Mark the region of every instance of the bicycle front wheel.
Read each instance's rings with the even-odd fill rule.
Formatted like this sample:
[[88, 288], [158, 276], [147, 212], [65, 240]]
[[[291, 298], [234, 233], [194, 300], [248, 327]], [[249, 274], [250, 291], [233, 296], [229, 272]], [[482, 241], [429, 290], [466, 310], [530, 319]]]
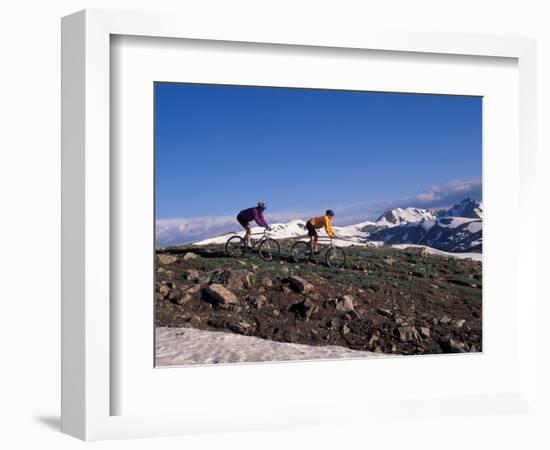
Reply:
[[329, 267], [334, 268], [340, 268], [344, 267], [346, 260], [346, 255], [343, 249], [339, 247], [332, 247], [327, 250], [326, 256], [326, 262]]
[[302, 262], [311, 259], [311, 248], [309, 243], [304, 241], [298, 241], [292, 246], [291, 251], [291, 255], [294, 262]]
[[266, 261], [271, 261], [278, 258], [280, 254], [280, 247], [279, 243], [275, 240], [270, 238], [265, 238], [260, 244], [258, 249], [260, 258]]
[[225, 247], [225, 251], [227, 256], [232, 257], [242, 257], [246, 251], [244, 239], [239, 236], [233, 236], [226, 241]]

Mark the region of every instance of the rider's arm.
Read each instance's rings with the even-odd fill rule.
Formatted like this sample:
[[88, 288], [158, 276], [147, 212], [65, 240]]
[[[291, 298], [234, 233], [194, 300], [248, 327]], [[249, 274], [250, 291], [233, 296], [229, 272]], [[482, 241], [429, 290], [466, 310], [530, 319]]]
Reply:
[[336, 236], [335, 231], [332, 226], [330, 218], [327, 216], [325, 216], [324, 221], [324, 227], [326, 232], [328, 236], [332, 238]]
[[260, 226], [265, 227], [263, 228], [268, 228], [268, 225], [265, 220], [262, 213], [256, 208], [254, 208], [253, 213], [255, 222]]

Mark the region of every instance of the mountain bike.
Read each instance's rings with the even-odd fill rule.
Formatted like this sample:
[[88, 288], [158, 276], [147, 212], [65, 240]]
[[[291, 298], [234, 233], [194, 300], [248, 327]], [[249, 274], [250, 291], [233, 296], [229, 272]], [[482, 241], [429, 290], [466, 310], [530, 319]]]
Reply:
[[[324, 257], [327, 265], [332, 268], [341, 268], [345, 265], [346, 259], [346, 254], [344, 249], [335, 245], [333, 238], [326, 238], [322, 236], [318, 240], [326, 239], [330, 239], [330, 243]], [[294, 262], [302, 262], [313, 259], [310, 243], [306, 241], [298, 241], [291, 247], [291, 254]]]
[[226, 255], [230, 257], [243, 257], [247, 253], [253, 250], [257, 247], [260, 258], [265, 261], [271, 261], [278, 258], [280, 255], [280, 246], [278, 242], [269, 236], [269, 232], [266, 230], [262, 233], [252, 233], [251, 236], [258, 235], [262, 235], [261, 239], [256, 239], [251, 247], [247, 248], [244, 238], [237, 235], [231, 237], [226, 241], [225, 248]]

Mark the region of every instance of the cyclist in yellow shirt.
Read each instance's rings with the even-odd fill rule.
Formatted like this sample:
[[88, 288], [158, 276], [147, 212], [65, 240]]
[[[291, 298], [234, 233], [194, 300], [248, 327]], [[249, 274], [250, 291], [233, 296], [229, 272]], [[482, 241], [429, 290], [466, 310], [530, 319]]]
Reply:
[[310, 237], [310, 243], [312, 254], [317, 255], [319, 254], [318, 243], [318, 238], [317, 229], [320, 229], [324, 227], [326, 232], [329, 237], [333, 238], [337, 237], [332, 226], [332, 219], [335, 214], [332, 210], [328, 209], [324, 216], [320, 216], [314, 217], [308, 220], [306, 224], [306, 228], [308, 232], [308, 236]]

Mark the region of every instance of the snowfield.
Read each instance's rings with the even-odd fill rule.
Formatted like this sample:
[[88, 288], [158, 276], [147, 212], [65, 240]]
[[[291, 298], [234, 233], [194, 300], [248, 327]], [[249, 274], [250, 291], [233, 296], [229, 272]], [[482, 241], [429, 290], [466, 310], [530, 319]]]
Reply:
[[157, 327], [155, 339], [155, 360], [157, 366], [172, 366], [196, 364], [214, 364], [281, 361], [326, 359], [339, 358], [356, 358], [388, 356], [372, 352], [353, 350], [338, 346], [316, 346], [288, 343], [283, 343], [232, 333], [185, 328]]

